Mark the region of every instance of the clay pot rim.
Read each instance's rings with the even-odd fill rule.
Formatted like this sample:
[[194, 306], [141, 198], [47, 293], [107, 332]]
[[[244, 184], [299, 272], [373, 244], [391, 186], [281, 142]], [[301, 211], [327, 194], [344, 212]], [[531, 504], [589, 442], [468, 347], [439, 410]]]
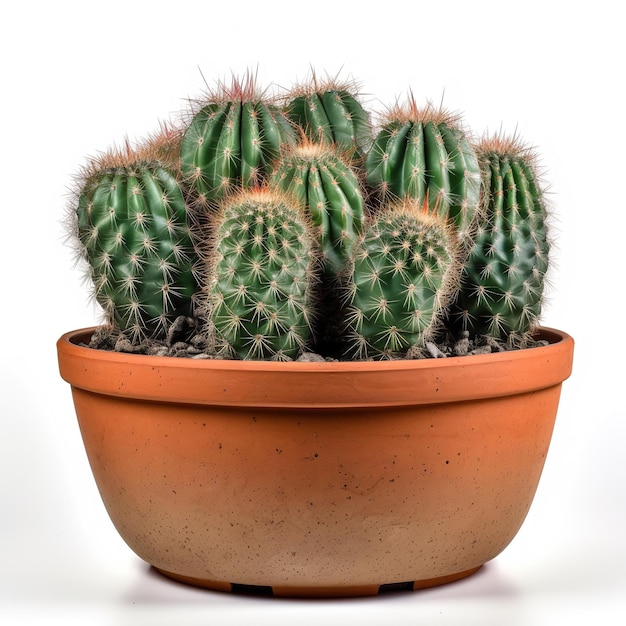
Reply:
[[543, 327], [538, 330], [537, 337], [549, 341], [547, 346], [482, 355], [417, 360], [321, 362], [284, 362], [181, 358], [166, 356], [151, 356], [104, 351], [84, 346], [95, 327], [66, 332], [57, 342], [61, 376], [72, 385], [93, 392], [136, 399], [229, 406], [316, 408], [402, 406], [471, 400], [530, 392], [559, 384], [571, 374], [574, 342], [571, 336], [560, 330]]
[[221, 370], [284, 372], [291, 370], [318, 372], [333, 371], [351, 372], [381, 370], [429, 369], [433, 367], [453, 367], [465, 363], [470, 359], [472, 363], [481, 363], [525, 359], [530, 350], [544, 352], [553, 350], [555, 345], [573, 343], [573, 338], [563, 331], [548, 327], [539, 327], [535, 335], [535, 339], [548, 341], [550, 345], [496, 353], [440, 358], [357, 361], [345, 361], [311, 362], [293, 361], [283, 362], [263, 360], [213, 359], [198, 359], [179, 357], [137, 354], [94, 349], [82, 344], [87, 344], [96, 326], [66, 332], [58, 339], [58, 346], [65, 344], [63, 348], [66, 352], [85, 355], [96, 352], [99, 360], [114, 362], [131, 362], [140, 360], [145, 364], [162, 366], [175, 363], [177, 367], [198, 369]]

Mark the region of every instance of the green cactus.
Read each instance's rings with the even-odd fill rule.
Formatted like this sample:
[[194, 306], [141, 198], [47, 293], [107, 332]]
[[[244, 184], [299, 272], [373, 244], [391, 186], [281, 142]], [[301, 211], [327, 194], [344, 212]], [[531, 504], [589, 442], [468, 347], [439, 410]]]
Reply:
[[381, 198], [414, 198], [422, 202], [427, 202], [431, 211], [450, 219], [456, 226], [460, 241], [463, 245], [469, 240], [480, 198], [480, 169], [474, 149], [461, 126], [459, 117], [430, 105], [420, 109], [411, 95], [407, 104], [391, 108], [366, 157], [367, 184], [378, 192]]
[[196, 193], [198, 202], [202, 205], [212, 205], [222, 199], [225, 195], [242, 187], [252, 187], [260, 184], [271, 170], [282, 144], [294, 144], [296, 140], [295, 131], [281, 108], [256, 87], [254, 79], [249, 74], [243, 82], [234, 77], [231, 87], [220, 83], [217, 89], [208, 95], [194, 114], [185, 132], [181, 147], [181, 171]]
[[369, 116], [359, 100], [358, 86], [347, 82], [343, 83], [335, 79], [318, 80], [314, 72], [311, 81], [294, 87], [288, 96], [286, 111], [291, 120], [301, 128], [306, 136], [312, 141], [327, 144], [334, 144], [348, 156], [355, 157], [361, 156], [372, 142], [372, 129]]
[[270, 179], [270, 184], [276, 188], [294, 195], [307, 210], [318, 233], [318, 239], [325, 270], [331, 276], [336, 276], [342, 271], [351, 255], [356, 241], [362, 231], [364, 215], [364, 201], [360, 181], [355, 170], [334, 147], [328, 147], [305, 140], [302, 144], [287, 151], [279, 161]]
[[404, 199], [384, 208], [373, 220], [357, 245], [349, 288], [349, 304], [346, 315], [348, 333], [351, 337], [351, 351], [358, 357], [378, 358], [405, 352], [412, 346], [420, 345], [434, 336], [442, 321], [449, 301], [455, 292], [458, 276], [456, 238], [445, 219], [428, 213], [420, 202], [414, 199]]
[[313, 279], [315, 266], [314, 241], [302, 210], [292, 199], [277, 191], [263, 188], [242, 191], [224, 203], [215, 225], [215, 257], [212, 262], [208, 284], [209, 313], [210, 325], [223, 352], [231, 357], [255, 360], [265, 359], [278, 360], [291, 360], [305, 347], [311, 336]]
[[309, 348], [328, 358], [384, 358], [402, 355], [432, 339], [469, 343], [469, 336], [489, 335], [514, 347], [528, 345], [541, 313], [550, 249], [546, 223], [546, 201], [538, 180], [535, 154], [515, 137], [492, 136], [474, 145], [459, 116], [430, 103], [420, 108], [412, 95], [387, 110], [376, 135], [355, 83], [328, 76], [321, 80], [313, 74], [279, 97], [257, 87], [256, 76], [248, 73], [228, 84], [220, 81], [182, 115], [183, 123], [176, 129], [165, 126], [145, 143], [110, 150], [91, 160], [78, 175], [70, 209], [73, 239], [88, 268], [94, 296], [105, 312], [107, 346], [120, 332], [132, 342], [132, 351], [153, 350], [148, 338], [175, 344], [179, 327], [195, 348], [228, 358], [290, 360]]
[[538, 179], [535, 154], [518, 139], [498, 135], [484, 138], [477, 147], [483, 173], [485, 214], [479, 225], [470, 254], [464, 265], [459, 296], [451, 312], [451, 320], [456, 331], [467, 330], [473, 335], [482, 334], [515, 342], [522, 342], [536, 327], [541, 310], [550, 247], [546, 227], [546, 204]]
[[120, 328], [134, 344], [145, 338], [164, 338], [170, 324], [177, 316], [193, 314], [193, 296], [198, 288], [194, 271], [197, 260], [192, 239], [192, 222], [181, 186], [171, 163], [172, 155], [177, 154], [180, 143], [180, 133], [164, 127], [163, 132], [134, 149], [127, 143], [124, 149], [113, 149], [90, 161], [77, 178], [77, 192], [74, 205], [74, 234], [78, 239], [81, 253], [89, 263], [95, 298], [104, 310], [108, 323]]

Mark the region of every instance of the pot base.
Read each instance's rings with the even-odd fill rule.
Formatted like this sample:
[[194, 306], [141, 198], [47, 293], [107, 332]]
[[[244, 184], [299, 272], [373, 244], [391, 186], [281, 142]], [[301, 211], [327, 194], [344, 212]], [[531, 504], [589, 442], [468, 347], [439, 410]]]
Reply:
[[401, 591], [414, 591], [442, 585], [458, 581], [476, 573], [483, 565], [450, 575], [428, 579], [389, 584], [318, 586], [278, 586], [248, 585], [195, 578], [169, 572], [155, 567], [154, 569], [164, 576], [185, 584], [218, 591], [280, 597], [324, 598], [339, 597], [358, 597], [375, 596], [382, 592]]

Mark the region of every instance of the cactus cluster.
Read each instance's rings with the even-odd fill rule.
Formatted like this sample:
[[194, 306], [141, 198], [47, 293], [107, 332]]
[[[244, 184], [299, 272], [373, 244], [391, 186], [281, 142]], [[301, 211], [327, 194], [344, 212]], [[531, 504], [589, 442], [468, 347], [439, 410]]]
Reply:
[[178, 126], [167, 126], [145, 143], [107, 151], [80, 170], [71, 206], [72, 234], [87, 262], [94, 293], [111, 328], [136, 345], [149, 338], [162, 341], [176, 318], [190, 319], [214, 356], [229, 358], [289, 360], [310, 349], [332, 358], [371, 359], [402, 357], [438, 337], [487, 336], [522, 347], [539, 324], [550, 251], [545, 197], [538, 178], [535, 154], [517, 138], [501, 134], [476, 140], [463, 125], [461, 117], [428, 103], [421, 108], [410, 91], [406, 103], [391, 106], [375, 126], [355, 84], [312, 78], [281, 96], [259, 88], [251, 74], [228, 85], [222, 83], [193, 104]]

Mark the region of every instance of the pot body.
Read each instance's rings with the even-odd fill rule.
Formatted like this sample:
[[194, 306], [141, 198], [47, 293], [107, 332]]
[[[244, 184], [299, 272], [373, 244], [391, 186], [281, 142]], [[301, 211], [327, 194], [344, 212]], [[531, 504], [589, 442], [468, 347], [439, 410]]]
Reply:
[[61, 376], [71, 384], [75, 408], [89, 461], [106, 509], [122, 537], [136, 554], [160, 571], [179, 580], [216, 589], [270, 588], [275, 595], [327, 596], [372, 595], [384, 584], [415, 589], [463, 578], [500, 553], [517, 533], [531, 505], [543, 468], [558, 407], [561, 384], [571, 373], [574, 340], [557, 330], [543, 329], [550, 346], [500, 354], [421, 361], [350, 363], [277, 363], [181, 359], [108, 353], [81, 346], [93, 329], [65, 334], [57, 343]]

